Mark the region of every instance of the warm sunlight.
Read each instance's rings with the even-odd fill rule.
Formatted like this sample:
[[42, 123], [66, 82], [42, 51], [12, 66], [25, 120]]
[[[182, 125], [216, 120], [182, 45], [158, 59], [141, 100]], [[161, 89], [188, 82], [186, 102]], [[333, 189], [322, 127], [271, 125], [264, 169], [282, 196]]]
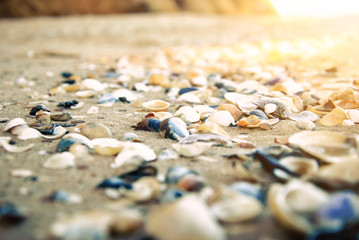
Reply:
[[271, 0], [275, 8], [280, 16], [287, 17], [330, 17], [348, 15], [359, 14], [359, 0]]

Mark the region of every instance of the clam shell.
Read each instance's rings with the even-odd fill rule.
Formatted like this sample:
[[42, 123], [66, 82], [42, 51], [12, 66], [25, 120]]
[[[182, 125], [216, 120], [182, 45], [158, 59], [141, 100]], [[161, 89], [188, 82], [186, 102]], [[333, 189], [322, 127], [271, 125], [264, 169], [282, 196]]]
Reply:
[[200, 114], [209, 114], [217, 111], [213, 108], [207, 105], [197, 105], [193, 107], [195, 108], [194, 109]]
[[149, 81], [150, 84], [162, 86], [163, 88], [167, 88], [169, 86], [170, 82], [168, 78], [164, 75], [160, 74], [154, 74], [150, 76]]
[[129, 190], [124, 192], [124, 195], [128, 198], [137, 202], [146, 202], [148, 201], [155, 200], [160, 196], [161, 192], [161, 185], [159, 181], [156, 178], [152, 177], [143, 177], [138, 180], [132, 184], [132, 189]]
[[17, 137], [22, 140], [33, 139], [41, 137], [42, 135], [39, 131], [33, 128], [30, 128], [26, 126], [26, 127], [21, 128], [21, 129], [20, 133], [19, 131]]
[[325, 126], [331, 126], [342, 125], [343, 121], [347, 119], [349, 119], [348, 118], [345, 112], [342, 108], [338, 107], [335, 108], [335, 109], [326, 115], [321, 119], [320, 118], [319, 123]]
[[176, 150], [177, 152], [183, 156], [188, 157], [193, 157], [198, 156], [209, 150], [212, 144], [211, 143], [197, 142], [196, 143], [190, 144], [180, 144], [178, 143], [172, 144], [172, 148]]
[[70, 133], [63, 136], [63, 139], [71, 138], [76, 139], [80, 140], [79, 141], [79, 143], [81, 143], [85, 145], [89, 148], [93, 149], [94, 148], [92, 143], [90, 139], [89, 139], [83, 135], [76, 133]]
[[213, 113], [207, 118], [206, 122], [212, 122], [224, 127], [227, 127], [234, 123], [234, 119], [230, 112], [226, 111], [219, 111], [214, 113]]
[[9, 131], [13, 128], [17, 126], [24, 125], [26, 125], [26, 121], [25, 123], [24, 119], [20, 118], [13, 118], [15, 119], [11, 119], [6, 125], [3, 131]]
[[46, 160], [46, 161], [43, 166], [44, 168], [53, 169], [64, 169], [69, 168], [75, 166], [75, 156], [69, 152], [61, 152], [63, 153], [58, 153], [54, 154]]
[[16, 153], [21, 152], [27, 151], [28, 150], [35, 146], [35, 144], [33, 143], [29, 144], [26, 146], [17, 146], [9, 143], [9, 141], [12, 139], [8, 137], [0, 137], [0, 145], [8, 152]]
[[234, 119], [234, 121], [237, 121], [242, 115], [242, 113], [235, 105], [231, 104], [222, 104], [218, 106], [217, 111], [226, 111], [230, 112], [232, 116]]
[[247, 196], [242, 194], [238, 194], [238, 196], [228, 198], [220, 201], [212, 205], [211, 209], [215, 216], [221, 221], [230, 223], [246, 221], [254, 218], [260, 215], [263, 209], [262, 204], [255, 198]]
[[264, 108], [265, 113], [270, 114], [275, 112], [277, 108], [277, 105], [273, 103], [269, 103], [265, 105]]
[[300, 120], [296, 122], [297, 127], [302, 130], [315, 130], [316, 126], [315, 125], [312, 121], [306, 119], [304, 120]]
[[228, 138], [230, 138], [229, 134], [220, 126], [217, 124], [213, 122], [206, 122], [204, 123], [199, 125], [196, 129], [195, 133], [209, 133], [223, 135]]
[[167, 102], [162, 100], [151, 100], [143, 103], [142, 106], [148, 110], [148, 111], [157, 112], [161, 111], [165, 111], [169, 108], [170, 104], [170, 103]]
[[37, 112], [41, 110], [44, 111], [51, 112], [49, 108], [42, 104], [38, 104], [40, 105], [37, 105], [31, 108], [30, 112], [28, 113], [32, 116], [35, 116]]
[[313, 122], [321, 118], [316, 114], [310, 111], [304, 111], [298, 114], [293, 114], [289, 115], [289, 119], [296, 121], [307, 120], [313, 121]]
[[126, 133], [121, 136], [121, 140], [124, 141], [140, 142], [142, 142], [142, 139], [136, 134], [132, 132], [127, 132], [129, 133]]
[[331, 163], [338, 162], [351, 159], [357, 159], [357, 154], [355, 146], [355, 139], [338, 133], [326, 131], [304, 131], [292, 135], [289, 139], [289, 143], [293, 145], [298, 147], [305, 152], [325, 162]]
[[96, 92], [91, 90], [84, 90], [82, 91], [78, 91], [76, 92], [76, 96], [80, 98], [90, 98], [96, 95]]
[[186, 123], [182, 120], [179, 118], [175, 117], [171, 117], [164, 120], [160, 123], [159, 131], [164, 137], [169, 138], [175, 140], [179, 140], [184, 138], [188, 136], [189, 134]]
[[90, 139], [101, 138], [108, 138], [112, 137], [112, 134], [110, 130], [104, 125], [100, 123], [88, 123], [86, 124], [80, 128], [80, 133]]
[[130, 142], [126, 142], [123, 149], [122, 150], [116, 157], [111, 165], [112, 168], [117, 168], [123, 165], [124, 164], [129, 164], [137, 166], [142, 164], [143, 162], [152, 161], [156, 159], [156, 155], [153, 150], [144, 144], [140, 143]]
[[101, 155], [110, 156], [118, 154], [124, 147], [124, 142], [121, 142], [116, 139], [112, 138], [96, 138], [91, 141], [97, 154]]
[[[279, 163], [287, 168], [292, 171], [296, 173], [303, 178], [309, 178], [315, 176], [318, 171], [319, 167], [318, 162], [315, 160], [310, 158], [306, 158], [289, 156], [290, 157], [286, 157], [279, 160]], [[291, 176], [282, 171], [278, 169], [276, 169], [275, 171], [274, 169], [274, 174], [278, 177], [284, 179], [289, 179]]]
[[268, 204], [272, 212], [281, 225], [291, 230], [301, 233], [309, 234], [313, 232], [314, 228], [313, 224], [307, 219], [305, 215], [312, 213], [319, 207], [323, 205], [329, 198], [329, 194], [309, 183], [296, 180], [293, 180], [285, 185], [276, 184], [272, 184], [269, 190], [268, 197]]
[[160, 206], [149, 214], [145, 228], [148, 233], [160, 239], [166, 239], [177, 240], [190, 239], [213, 240], [222, 240], [226, 239], [226, 234], [219, 224], [218, 224], [210, 213], [208, 208], [202, 200], [194, 196], [190, 195], [183, 198], [175, 202]]
[[174, 113], [175, 118], [176, 117], [179, 117], [186, 122], [192, 122], [190, 123], [198, 122], [200, 119], [200, 114], [193, 108], [188, 106], [184, 106], [180, 108]]
[[168, 118], [173, 117], [173, 114], [169, 112], [154, 112], [154, 116], [160, 120], [162, 121]]
[[358, 159], [351, 159], [343, 161], [337, 163], [331, 164], [320, 168], [317, 176], [326, 180], [338, 181], [351, 183], [356, 184], [359, 182], [359, 175], [357, 170], [359, 169], [359, 163]]
[[41, 134], [41, 138], [42, 136], [43, 138], [52, 140], [57, 139], [62, 137], [67, 133], [67, 129], [65, 129], [65, 128], [61, 126], [58, 126], [53, 129], [52, 135], [47, 135]]

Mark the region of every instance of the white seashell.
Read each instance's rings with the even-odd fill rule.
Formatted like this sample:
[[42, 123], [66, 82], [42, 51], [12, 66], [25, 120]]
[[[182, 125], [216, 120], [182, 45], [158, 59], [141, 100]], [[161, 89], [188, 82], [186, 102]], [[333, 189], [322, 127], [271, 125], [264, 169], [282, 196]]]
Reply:
[[0, 137], [0, 144], [6, 151], [15, 153], [19, 152], [23, 152], [28, 150], [35, 146], [34, 142], [26, 146], [18, 146], [10, 144], [9, 145], [9, 141], [12, 139], [9, 137]]
[[344, 126], [353, 126], [356, 124], [351, 120], [344, 120], [342, 124]]
[[156, 159], [156, 155], [153, 150], [144, 144], [140, 143], [130, 142], [126, 142], [124, 147], [122, 150], [116, 157], [111, 165], [112, 168], [117, 168], [121, 166], [126, 163], [126, 164], [130, 164], [135, 165], [137, 166], [141, 164], [145, 161], [152, 161]]
[[22, 140], [33, 139], [41, 137], [42, 135], [39, 131], [33, 128], [25, 127], [20, 129], [22, 130], [17, 134], [18, 139]]
[[326, 131], [304, 131], [292, 135], [289, 139], [289, 143], [293, 145], [298, 147], [309, 154], [325, 162], [331, 163], [338, 162], [351, 159], [357, 159], [357, 153], [355, 147], [355, 139], [338, 133]]
[[268, 204], [272, 212], [281, 225], [297, 232], [308, 234], [312, 233], [314, 229], [314, 225], [306, 216], [315, 211], [329, 199], [329, 195], [324, 191], [309, 183], [297, 180], [292, 180], [285, 185], [276, 184], [272, 184], [269, 190], [268, 197]]
[[100, 109], [96, 106], [91, 106], [87, 112], [87, 114], [97, 114], [99, 110]]
[[169, 109], [170, 103], [167, 102], [162, 100], [151, 100], [143, 103], [142, 106], [145, 108], [149, 111], [156, 112], [165, 111]]
[[179, 102], [180, 101], [184, 101], [190, 103], [201, 103], [201, 101], [200, 97], [194, 94], [193, 91], [192, 92], [188, 92], [183, 94], [178, 97]]
[[84, 103], [85, 102], [79, 102], [75, 105], [70, 107], [72, 109], [79, 109], [83, 107]]
[[267, 95], [269, 92], [268, 88], [265, 86], [261, 85], [258, 81], [252, 80], [248, 80], [236, 85], [238, 86], [236, 91], [238, 92], [251, 90], [251, 91], [255, 90], [255, 91], [264, 95]]
[[136, 91], [141, 92], [148, 92], [149, 90], [149, 88], [143, 83], [136, 83], [134, 86], [134, 89], [135, 87]]
[[124, 192], [124, 195], [128, 198], [137, 202], [145, 202], [153, 200], [155, 200], [160, 196], [161, 192], [161, 185], [159, 181], [156, 178], [152, 177], [143, 177], [138, 180], [132, 184], [132, 189]]
[[191, 80], [192, 85], [197, 86], [207, 86], [208, 82], [206, 77], [204, 76], [200, 76], [196, 77], [192, 79]]
[[304, 120], [300, 120], [296, 122], [297, 127], [302, 130], [315, 130], [316, 126], [315, 125], [312, 121], [306, 119]]
[[225, 199], [213, 204], [211, 208], [215, 216], [221, 221], [231, 223], [244, 221], [252, 219], [260, 215], [263, 209], [262, 204], [255, 198], [244, 195], [238, 195], [239, 196], [232, 197]]
[[97, 80], [93, 79], [84, 79], [80, 84], [80, 89], [83, 90], [91, 90], [97, 92], [99, 92], [105, 90], [107, 88], [107, 84], [104, 84]]
[[206, 122], [212, 122], [224, 127], [227, 127], [234, 123], [234, 119], [230, 112], [226, 111], [219, 111], [214, 113], [213, 113], [207, 118]]
[[347, 160], [332, 164], [325, 166], [324, 166], [320, 168], [317, 176], [323, 179], [328, 180], [329, 180], [352, 183], [353, 184], [357, 184], [359, 181], [359, 173], [358, 175], [357, 171], [359, 168], [359, 163], [358, 159], [349, 159], [351, 160]]
[[46, 139], [50, 139], [52, 140], [60, 138], [66, 134], [67, 133], [67, 129], [65, 129], [65, 128], [61, 126], [56, 126], [58, 127], [55, 127], [53, 131], [53, 135], [47, 135], [41, 134], [41, 138], [42, 137]]
[[33, 176], [33, 172], [31, 170], [25, 169], [15, 169], [11, 171], [11, 176], [16, 177], [28, 177]]
[[124, 149], [125, 143], [123, 142], [121, 142], [116, 139], [112, 138], [94, 138], [96, 139], [92, 139], [91, 141], [97, 154], [101, 155], [110, 156], [115, 155], [122, 151], [123, 147]]
[[292, 98], [288, 97], [279, 97], [278, 100], [284, 104], [289, 107], [292, 112], [299, 112], [299, 111], [295, 105]]
[[229, 102], [233, 104], [238, 107], [241, 111], [246, 112], [248, 112], [252, 110], [257, 108], [257, 105], [253, 103], [253, 101], [255, 98], [255, 96], [253, 95], [249, 95], [241, 94], [233, 92], [229, 92], [224, 95], [224, 98]]
[[84, 90], [82, 91], [78, 91], [76, 92], [76, 96], [80, 98], [90, 98], [96, 95], [96, 92], [91, 90]]
[[157, 117], [160, 121], [161, 119], [161, 121], [166, 119], [169, 118], [173, 117], [173, 114], [169, 112], [164, 112], [160, 111], [162, 112], [154, 112], [155, 117]]
[[[296, 173], [303, 178], [309, 178], [315, 176], [318, 171], [319, 167], [318, 162], [315, 160], [310, 158], [294, 157], [291, 156], [280, 159], [279, 162], [281, 164], [290, 170]], [[279, 178], [284, 179], [288, 179], [292, 177], [286, 173], [285, 172], [278, 169], [277, 169], [272, 173]]]
[[118, 98], [122, 97], [126, 98], [127, 101], [136, 101], [138, 99], [137, 95], [130, 91], [131, 90], [125, 89], [117, 89], [119, 90], [115, 90], [112, 94], [114, 97], [118, 99]]
[[6, 124], [6, 125], [4, 129], [4, 131], [9, 131], [13, 128], [17, 126], [24, 125], [26, 125], [26, 122], [21, 118], [15, 118], [11, 120]]
[[217, 111], [213, 108], [207, 105], [197, 105], [193, 107], [199, 114], [212, 113], [216, 112]]
[[321, 118], [316, 114], [312, 112], [308, 111], [304, 111], [298, 114], [291, 114], [289, 115], [289, 119], [296, 121], [305, 120], [316, 121]]
[[359, 110], [350, 109], [352, 110], [347, 110], [347, 112], [346, 112], [349, 119], [350, 120], [354, 122], [355, 123], [359, 123]]
[[270, 114], [276, 111], [277, 107], [277, 105], [272, 103], [269, 103], [265, 105], [264, 108], [265, 113]]
[[193, 122], [198, 122], [200, 119], [200, 114], [193, 108], [188, 106], [184, 106], [180, 108], [174, 113], [175, 118], [176, 117], [180, 117], [183, 121], [188, 122], [195, 123]]
[[44, 168], [55, 169], [64, 169], [69, 168], [75, 166], [75, 157], [72, 153], [68, 152], [64, 152], [60, 153], [57, 153], [53, 155], [49, 158], [47, 160], [44, 164]]
[[218, 224], [210, 213], [204, 202], [195, 196], [190, 195], [184, 197], [176, 202], [161, 206], [151, 212], [148, 217], [145, 228], [148, 233], [160, 239], [166, 239], [177, 240], [190, 239], [213, 240], [222, 240], [226, 239], [226, 234], [219, 224]]
[[172, 144], [172, 148], [176, 150], [180, 155], [187, 157], [193, 157], [198, 156], [206, 152], [212, 145], [212, 143], [196, 142], [197, 143], [189, 144], [182, 144], [176, 143]]
[[101, 138], [107, 138], [112, 137], [112, 134], [109, 128], [104, 125], [100, 123], [88, 123], [83, 126], [80, 129], [81, 134], [82, 134], [90, 139]]
[[63, 139], [69, 138], [73, 138], [78, 139], [82, 141], [84, 143], [91, 149], [95, 148], [94, 147], [90, 139], [89, 139], [83, 135], [82, 134], [74, 133], [70, 133], [63, 136]]

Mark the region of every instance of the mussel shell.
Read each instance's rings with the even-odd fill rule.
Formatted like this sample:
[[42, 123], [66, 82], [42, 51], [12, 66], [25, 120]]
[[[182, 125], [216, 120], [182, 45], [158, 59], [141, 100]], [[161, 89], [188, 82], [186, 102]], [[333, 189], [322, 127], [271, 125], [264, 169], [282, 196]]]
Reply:
[[164, 137], [169, 138], [175, 140], [179, 140], [184, 138], [188, 136], [189, 134], [188, 129], [187, 131], [187, 126], [184, 121], [179, 118], [175, 117], [171, 117], [166, 119], [161, 122], [159, 129], [159, 131]]
[[51, 112], [49, 108], [42, 104], [38, 105], [37, 105], [33, 107], [32, 107], [29, 113], [31, 116], [35, 116], [37, 112], [41, 110], [45, 112], [45, 111], [47, 112]]

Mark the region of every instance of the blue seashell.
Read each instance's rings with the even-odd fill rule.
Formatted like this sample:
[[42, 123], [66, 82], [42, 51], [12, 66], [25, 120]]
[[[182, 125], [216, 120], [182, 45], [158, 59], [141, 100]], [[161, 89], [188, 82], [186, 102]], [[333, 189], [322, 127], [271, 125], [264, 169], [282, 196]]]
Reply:
[[164, 137], [172, 139], [177, 141], [189, 136], [189, 132], [188, 132], [186, 123], [182, 120], [179, 118], [175, 117], [171, 117], [166, 119], [161, 122], [159, 129], [159, 131]]
[[355, 194], [350, 192], [341, 192], [343, 193], [338, 193], [333, 195], [326, 204], [323, 205], [319, 210], [319, 214], [321, 218], [330, 219], [335, 219], [343, 221], [348, 221], [354, 218], [356, 213], [355, 212], [355, 206], [353, 206], [353, 201], [355, 197]]
[[97, 188], [112, 188], [116, 189], [123, 188], [123, 187], [127, 189], [132, 189], [132, 185], [124, 182], [121, 178], [115, 177], [110, 178], [106, 179], [99, 184], [98, 183]]
[[106, 94], [102, 96], [98, 99], [97, 103], [99, 104], [110, 103], [116, 103], [120, 100], [119, 99], [115, 97], [111, 94]]
[[159, 132], [161, 121], [161, 120], [153, 118], [149, 118], [148, 122], [148, 126], [149, 128], [155, 130], [153, 131]]
[[69, 137], [71, 138], [66, 138], [61, 140], [58, 144], [57, 147], [57, 152], [63, 152], [68, 150], [70, 146], [76, 143], [79, 143], [84, 145], [87, 146], [85, 142], [83, 140], [75, 138], [73, 138]]
[[189, 88], [184, 88], [180, 89], [180, 90], [178, 94], [181, 95], [189, 92], [198, 90], [198, 88], [194, 87], [187, 87]]

